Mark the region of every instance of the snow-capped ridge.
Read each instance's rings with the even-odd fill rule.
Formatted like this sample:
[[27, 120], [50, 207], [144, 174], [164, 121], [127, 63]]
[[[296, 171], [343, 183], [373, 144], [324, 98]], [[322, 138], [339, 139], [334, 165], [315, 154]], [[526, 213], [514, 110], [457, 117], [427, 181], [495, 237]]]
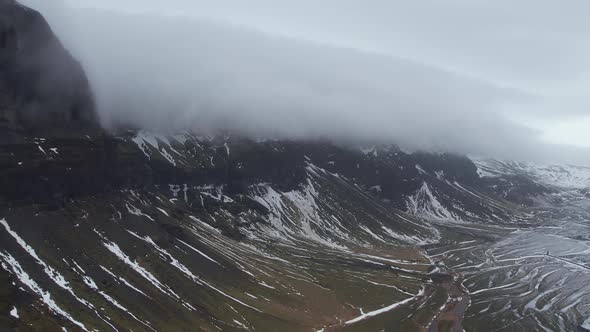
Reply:
[[590, 167], [567, 165], [538, 164], [529, 162], [504, 161], [488, 159], [473, 159], [474, 162], [477, 167], [479, 176], [483, 178], [494, 178], [508, 175], [511, 176], [527, 176], [541, 184], [562, 188], [577, 189], [581, 189], [590, 188]]

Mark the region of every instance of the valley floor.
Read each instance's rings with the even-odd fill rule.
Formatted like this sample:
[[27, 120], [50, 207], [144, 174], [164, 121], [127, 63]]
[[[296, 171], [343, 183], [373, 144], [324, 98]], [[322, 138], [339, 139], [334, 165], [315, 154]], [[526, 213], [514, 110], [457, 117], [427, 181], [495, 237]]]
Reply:
[[579, 200], [537, 210], [531, 224], [526, 227], [513, 228], [482, 228], [475, 226], [446, 225], [447, 240], [428, 248], [429, 255], [443, 260], [450, 270], [462, 277], [462, 284], [470, 300], [463, 322], [463, 328], [467, 331], [574, 331], [590, 328], [590, 233], [589, 204], [587, 200]]

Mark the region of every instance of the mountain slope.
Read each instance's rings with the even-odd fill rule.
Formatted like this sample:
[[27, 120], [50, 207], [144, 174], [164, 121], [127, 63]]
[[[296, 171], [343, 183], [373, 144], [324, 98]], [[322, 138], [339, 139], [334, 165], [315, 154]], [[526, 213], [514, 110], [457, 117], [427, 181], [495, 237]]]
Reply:
[[[228, 154], [206, 142], [199, 143], [208, 154], [200, 159], [214, 162], [192, 173], [175, 166], [165, 156], [147, 158], [134, 143], [118, 139], [116, 151], [136, 148], [133, 158], [143, 158], [143, 167], [151, 168], [135, 186], [119, 182], [117, 178], [125, 176], [125, 167], [119, 170], [119, 176], [101, 180], [112, 182], [76, 187], [75, 174], [93, 178], [92, 158], [82, 154], [77, 160], [57, 141], [48, 138], [42, 142], [13, 150], [14, 167], [7, 177], [30, 176], [35, 195], [16, 200], [23, 192], [3, 191], [4, 203], [1, 260], [20, 302], [15, 303], [27, 323], [34, 319], [38, 329], [59, 325], [69, 329], [132, 330], [185, 330], [198, 325], [204, 330], [220, 327], [225, 330], [242, 328], [302, 330], [329, 325], [338, 325], [341, 319], [353, 319], [359, 315], [357, 307], [369, 309], [420, 293], [430, 262], [414, 245], [436, 239], [436, 231], [408, 215], [373, 200], [369, 194], [348, 181], [305, 161], [291, 169], [291, 174], [301, 174], [301, 183], [275, 182], [244, 172], [241, 179], [212, 165], [228, 165]], [[83, 138], [78, 142], [86, 153], [103, 155], [100, 149], [86, 149], [87, 145], [102, 146], [101, 138], [94, 141]], [[53, 174], [53, 168], [70, 170], [72, 178]], [[48, 182], [54, 186], [36, 189], [35, 185]], [[398, 288], [378, 296], [378, 289]], [[169, 316], [175, 316], [175, 325], [166, 323]], [[368, 291], [376, 294], [370, 300], [363, 295]], [[48, 155], [40, 150], [52, 151], [54, 145], [57, 153]], [[184, 147], [194, 147], [195, 142], [187, 142]], [[246, 184], [246, 177], [257, 182]], [[163, 172], [153, 176], [157, 168]]]
[[[460, 177], [452, 156], [398, 153], [394, 162], [384, 152], [383, 159], [327, 142], [255, 141], [230, 137], [204, 138], [189, 134], [170, 136], [154, 135], [147, 132], [127, 132], [118, 137], [27, 138], [22, 144], [0, 145], [3, 186], [0, 191], [3, 204], [0, 258], [8, 284], [4, 290], [19, 301], [7, 305], [17, 307], [22, 318], [9, 320], [14, 324], [32, 324], [40, 330], [64, 325], [68, 330], [188, 330], [192, 325], [205, 329], [307, 330], [325, 327], [361, 329], [367, 324], [374, 324], [373, 312], [383, 324], [400, 324], [397, 315], [407, 315], [420, 307], [420, 314], [404, 323], [408, 331], [427, 327], [447, 301], [446, 274], [431, 274], [435, 264], [419, 246], [438, 242], [441, 234], [430, 222], [455, 223], [487, 223], [507, 215], [507, 222], [517, 222], [521, 210], [510, 203], [477, 192], [478, 176]], [[451, 211], [432, 221], [432, 207]], [[405, 184], [402, 188], [389, 187], [385, 179]], [[378, 176], [392, 170], [398, 172], [395, 178]], [[471, 165], [468, 160], [459, 158], [461, 165]]]
[[533, 179], [538, 183], [550, 186], [567, 189], [567, 188], [584, 189], [590, 188], [590, 168], [570, 165], [543, 165], [531, 163], [493, 160], [474, 160], [478, 168], [478, 172], [482, 177], [495, 178], [503, 176], [515, 176], [522, 175]]

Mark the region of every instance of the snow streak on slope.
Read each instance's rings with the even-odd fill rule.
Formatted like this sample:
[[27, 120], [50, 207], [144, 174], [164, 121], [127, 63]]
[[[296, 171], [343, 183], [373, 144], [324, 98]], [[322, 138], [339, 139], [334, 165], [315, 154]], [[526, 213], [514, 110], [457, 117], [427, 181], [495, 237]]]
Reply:
[[444, 206], [440, 202], [433, 194], [430, 188], [425, 181], [422, 186], [416, 192], [413, 196], [408, 197], [408, 209], [412, 214], [422, 218], [430, 220], [453, 221], [461, 221], [458, 217]]
[[[310, 240], [314, 242], [338, 249], [344, 249], [345, 247], [337, 243], [350, 239], [348, 235], [342, 231], [342, 226], [334, 223], [324, 230], [326, 234], [320, 235], [312, 225], [319, 226], [327, 223], [318, 214], [319, 208], [316, 201], [317, 197], [317, 193], [310, 180], [301, 190], [292, 191], [285, 193], [280, 193], [267, 184], [260, 184], [251, 188], [254, 195], [252, 198], [264, 206], [269, 210], [269, 218], [272, 228], [263, 233], [275, 235], [276, 237], [289, 242], [297, 238]], [[340, 241], [331, 239], [333, 238], [339, 239]]]
[[419, 293], [414, 296], [401, 301], [379, 309], [366, 313], [365, 313], [360, 316], [345, 322], [345, 325], [353, 324], [371, 317], [373, 317], [389, 311], [393, 310], [398, 307], [408, 303], [414, 300], [419, 297], [424, 295], [424, 288]]
[[[177, 162], [176, 158], [184, 156], [180, 152], [175, 149], [168, 136], [155, 134], [145, 131], [139, 131], [131, 140], [138, 146], [148, 159], [151, 159], [154, 151], [158, 152], [164, 159], [174, 166], [177, 166]], [[187, 141], [187, 135], [178, 135], [170, 137], [177, 141], [177, 143], [182, 144]]]
[[[376, 205], [364, 207], [362, 203], [369, 204], [370, 197], [339, 175], [330, 173], [312, 164], [308, 164], [306, 169], [308, 176], [306, 183], [299, 189], [281, 193], [268, 184], [259, 184], [251, 187], [252, 199], [264, 206], [269, 212], [268, 217], [269, 221], [268, 226], [263, 226], [259, 233], [269, 235], [290, 242], [304, 239], [334, 248], [343, 249], [352, 246], [373, 246], [375, 242], [385, 244], [424, 244], [436, 241], [438, 234], [431, 226], [413, 221], [382, 206]], [[358, 204], [357, 211], [350, 209], [350, 204]], [[339, 192], [346, 191], [346, 197], [340, 198]], [[331, 189], [320, 193], [317, 188]], [[364, 214], [362, 208], [368, 208]], [[349, 202], [351, 194], [354, 199]]]
[[84, 324], [76, 320], [67, 312], [60, 307], [53, 299], [51, 294], [40, 287], [37, 282], [30, 277], [23, 269], [19, 263], [14, 257], [7, 253], [0, 252], [0, 265], [7, 271], [11, 271], [23, 285], [25, 285], [35, 294], [40, 297], [42, 301], [49, 309], [51, 311], [63, 317], [85, 331], [89, 331]]
[[156, 277], [152, 273], [148, 271], [144, 268], [136, 261], [131, 260], [129, 256], [124, 253], [116, 243], [110, 241], [97, 231], [94, 232], [98, 235], [104, 240], [103, 245], [113, 254], [119, 259], [135, 271], [159, 290], [167, 295], [175, 298], [180, 300], [180, 297], [175, 293], [172, 290], [169, 286], [164, 284]]

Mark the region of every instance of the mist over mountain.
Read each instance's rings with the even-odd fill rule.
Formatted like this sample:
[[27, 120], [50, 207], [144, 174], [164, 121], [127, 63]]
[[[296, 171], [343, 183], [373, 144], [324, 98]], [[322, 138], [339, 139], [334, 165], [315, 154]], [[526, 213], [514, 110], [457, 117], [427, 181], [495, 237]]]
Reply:
[[[198, 15], [160, 12], [129, 3], [108, 6], [104, 9], [77, 6], [73, 3], [26, 0], [29, 4], [45, 13], [55, 30], [85, 67], [96, 97], [102, 123], [109, 128], [125, 125], [165, 132], [189, 129], [201, 132], [227, 131], [256, 137], [303, 138], [328, 138], [338, 140], [395, 143], [406, 149], [446, 151], [508, 159], [554, 161], [587, 164], [590, 157], [587, 149], [543, 141], [544, 131], [519, 119], [535, 119], [536, 114], [550, 114], [549, 119], [559, 115], [546, 109], [549, 97], [527, 90], [428, 63], [421, 58], [398, 57], [394, 55], [274, 33], [241, 23]], [[579, 112], [581, 103], [563, 105], [564, 117]], [[565, 102], [558, 98], [552, 100], [554, 106]]]

